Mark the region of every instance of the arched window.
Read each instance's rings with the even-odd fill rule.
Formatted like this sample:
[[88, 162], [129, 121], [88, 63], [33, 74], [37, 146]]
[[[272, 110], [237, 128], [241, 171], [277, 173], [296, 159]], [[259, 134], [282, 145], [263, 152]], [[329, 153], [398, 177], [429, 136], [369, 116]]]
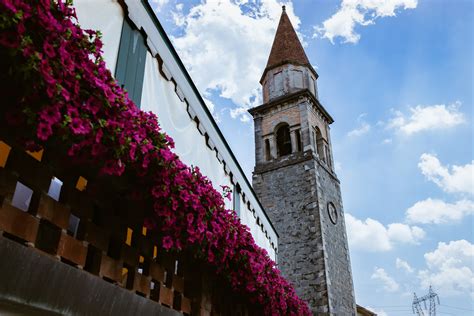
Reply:
[[315, 135], [316, 147], [319, 158], [323, 161], [326, 162], [326, 158], [324, 146], [324, 140], [322, 136], [322, 134], [319, 128], [317, 127], [315, 127]]
[[277, 152], [279, 157], [291, 154], [291, 145], [290, 130], [288, 124], [283, 124], [285, 125], [280, 126], [277, 131], [276, 133], [277, 145]]
[[269, 139], [265, 139], [265, 160], [268, 161], [271, 159], [270, 143]]

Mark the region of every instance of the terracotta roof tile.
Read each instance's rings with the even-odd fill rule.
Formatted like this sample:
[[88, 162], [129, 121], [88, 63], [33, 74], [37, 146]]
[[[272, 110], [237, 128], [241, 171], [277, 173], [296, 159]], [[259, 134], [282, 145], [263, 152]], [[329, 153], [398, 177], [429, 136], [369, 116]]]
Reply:
[[273, 67], [287, 62], [311, 66], [303, 48], [293, 27], [284, 7], [282, 13], [279, 23], [266, 67], [264, 73], [269, 69]]

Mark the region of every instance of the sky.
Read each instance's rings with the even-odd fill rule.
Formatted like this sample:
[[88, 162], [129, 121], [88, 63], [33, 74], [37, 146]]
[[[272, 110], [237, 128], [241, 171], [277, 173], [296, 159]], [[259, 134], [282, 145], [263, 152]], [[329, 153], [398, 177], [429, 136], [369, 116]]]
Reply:
[[473, 118], [473, 45], [474, 13], [473, 2], [468, 0], [308, 0], [286, 1], [205, 0], [201, 1], [149, 0], [245, 172], [250, 179], [254, 165], [253, 122], [246, 110], [262, 103], [259, 80], [267, 60], [283, 4], [304, 46], [309, 59], [319, 75], [318, 84], [320, 101], [336, 121], [330, 127], [336, 171], [341, 183], [356, 299], [357, 303], [384, 315], [410, 315], [414, 291], [419, 296], [427, 295], [430, 284], [439, 296], [441, 305], [437, 307], [438, 315], [472, 315], [474, 311], [474, 251], [473, 228], [474, 201]]

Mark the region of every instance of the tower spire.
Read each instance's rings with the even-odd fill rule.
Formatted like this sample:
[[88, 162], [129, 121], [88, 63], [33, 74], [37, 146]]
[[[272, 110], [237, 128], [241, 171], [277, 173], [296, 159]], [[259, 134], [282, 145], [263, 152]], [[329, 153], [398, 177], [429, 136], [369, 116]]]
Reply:
[[286, 6], [282, 5], [282, 12], [277, 29], [268, 60], [263, 74], [261, 79], [261, 83], [267, 71], [282, 64], [288, 63], [307, 66], [314, 72], [315, 72], [310, 63], [306, 55], [302, 45], [296, 33], [286, 12]]

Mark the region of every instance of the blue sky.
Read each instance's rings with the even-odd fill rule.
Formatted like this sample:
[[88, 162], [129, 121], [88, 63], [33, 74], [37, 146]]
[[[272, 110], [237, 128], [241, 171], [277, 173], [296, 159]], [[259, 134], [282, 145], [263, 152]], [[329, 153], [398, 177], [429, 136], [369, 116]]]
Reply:
[[[341, 181], [357, 302], [378, 311], [380, 315], [409, 315], [414, 290], [419, 296], [426, 294], [430, 283], [441, 298], [440, 315], [472, 315], [474, 308], [474, 266], [473, 215], [474, 211], [473, 110], [473, 2], [466, 0], [397, 0], [389, 1], [349, 0], [319, 1], [301, 0], [286, 3], [288, 13], [304, 44], [307, 55], [319, 74], [318, 84], [320, 100], [336, 121], [331, 127], [332, 143], [338, 176]], [[152, 5], [196, 84], [207, 101], [221, 129], [249, 177], [254, 167], [253, 125], [245, 110], [261, 103], [259, 80], [267, 59], [281, 10], [281, 1], [269, 0], [255, 2], [223, 0], [203, 2], [164, 0], [152, 0]]]

